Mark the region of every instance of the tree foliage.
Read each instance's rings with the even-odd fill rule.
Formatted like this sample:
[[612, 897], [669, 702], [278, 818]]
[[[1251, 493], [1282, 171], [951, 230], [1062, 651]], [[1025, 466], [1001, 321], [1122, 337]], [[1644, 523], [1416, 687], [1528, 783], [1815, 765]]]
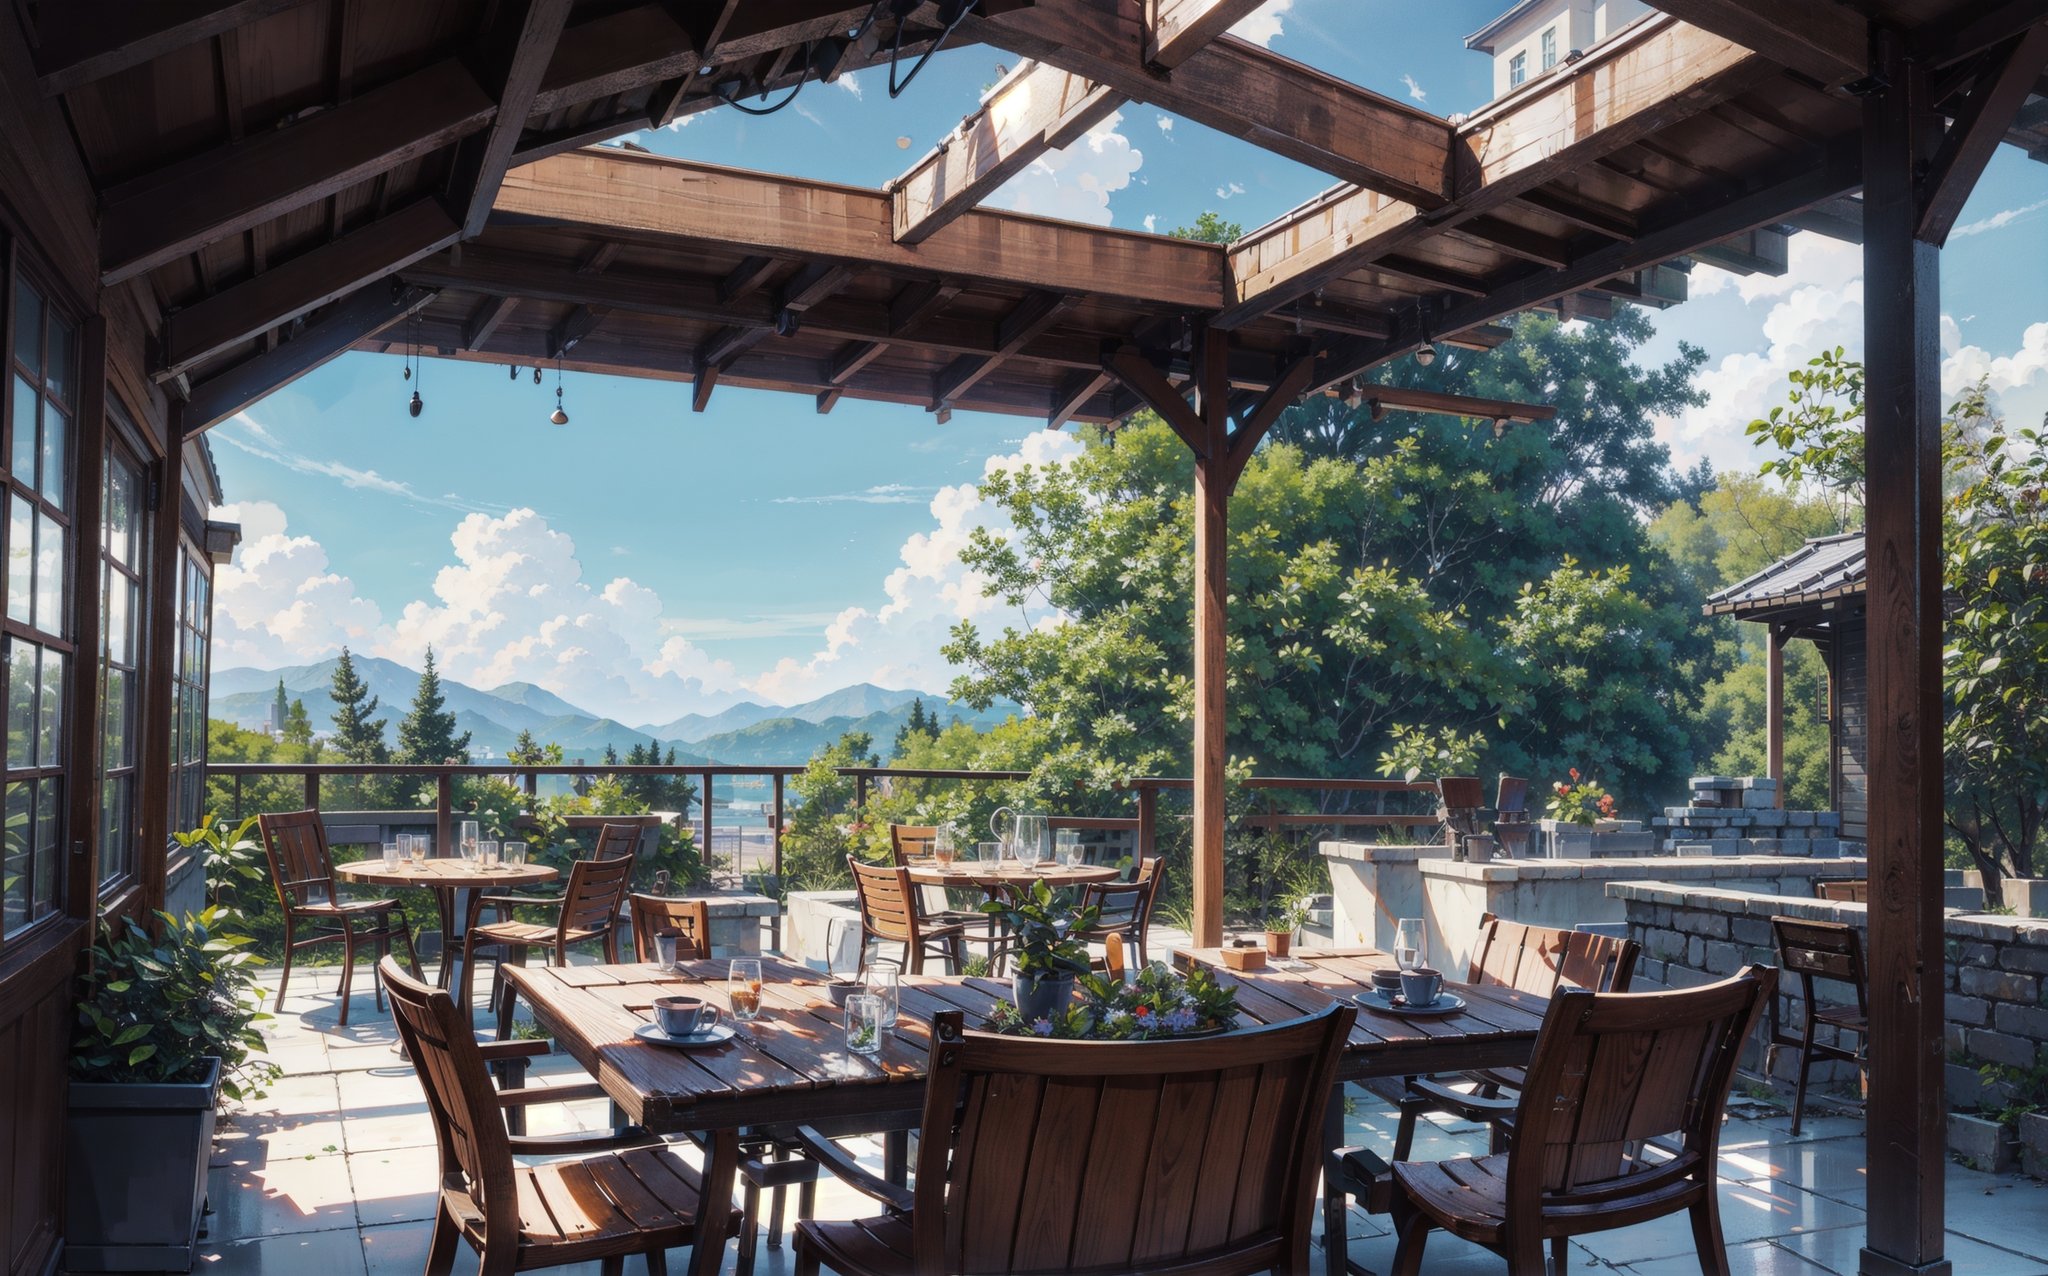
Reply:
[[426, 650], [423, 668], [414, 698], [398, 729], [399, 740], [398, 761], [414, 765], [467, 764], [471, 733], [457, 733], [457, 716], [447, 709], [432, 649]]
[[332, 677], [330, 692], [334, 705], [332, 747], [337, 762], [380, 763], [390, 760], [384, 734], [387, 721], [373, 717], [379, 708], [379, 698], [370, 694], [367, 684], [356, 671], [349, 648], [343, 647]]

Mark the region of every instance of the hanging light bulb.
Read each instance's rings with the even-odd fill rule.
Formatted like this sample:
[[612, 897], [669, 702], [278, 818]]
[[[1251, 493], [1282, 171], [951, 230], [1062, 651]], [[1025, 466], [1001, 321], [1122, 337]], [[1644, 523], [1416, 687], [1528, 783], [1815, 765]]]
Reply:
[[1438, 353], [1437, 348], [1433, 342], [1425, 342], [1415, 353], [1415, 359], [1418, 364], [1425, 367], [1432, 365], [1436, 360]]
[[563, 406], [563, 389], [561, 381], [561, 363], [558, 355], [557, 362], [557, 404], [549, 418], [550, 422], [558, 427], [569, 424], [570, 419]]
[[410, 417], [417, 418], [422, 415], [424, 404], [422, 398], [417, 389], [411, 395], [408, 407]]
[[[417, 319], [415, 315], [408, 324], [408, 337], [407, 364], [403, 376], [406, 381], [413, 382], [413, 364], [417, 361], [416, 340]], [[414, 382], [415, 387], [408, 402], [408, 413], [413, 418], [420, 417], [425, 406], [419, 388], [423, 383], [423, 368], [422, 374], [418, 381]]]
[[512, 365], [508, 367], [509, 379], [516, 382], [518, 375], [518, 369], [517, 365]]

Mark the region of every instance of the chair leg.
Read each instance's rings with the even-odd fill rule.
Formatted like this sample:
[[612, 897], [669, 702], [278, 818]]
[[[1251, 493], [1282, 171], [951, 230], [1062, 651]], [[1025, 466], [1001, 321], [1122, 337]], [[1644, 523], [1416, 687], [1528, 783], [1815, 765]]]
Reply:
[[1801, 1045], [1795, 1093], [1791, 1134], [1797, 1137], [1801, 1132], [1804, 1107], [1812, 1058], [1812, 1033], [1810, 1027], [1806, 1039]]
[[1718, 1201], [1714, 1183], [1710, 1178], [1706, 1193], [1689, 1211], [1703, 1276], [1729, 1276], [1730, 1270], [1719, 1214]]
[[664, 1250], [656, 1249], [650, 1249], [644, 1253], [644, 1260], [648, 1276], [666, 1276], [666, 1263]]
[[425, 1276], [450, 1276], [461, 1230], [443, 1205], [437, 1211], [430, 1242], [430, 1247], [425, 1269]]
[[818, 1276], [821, 1269], [821, 1261], [817, 1255], [805, 1247], [803, 1236], [799, 1234], [797, 1241], [793, 1276]]
[[600, 1260], [600, 1270], [601, 1276], [623, 1276], [624, 1270], [624, 1255], [611, 1255]]
[[340, 1003], [339, 1026], [344, 1028], [348, 1026], [353, 971], [355, 963], [355, 935], [352, 925], [344, 920], [342, 932], [344, 951], [344, 962], [340, 979]]
[[284, 922], [284, 937], [283, 966], [276, 996], [273, 1007], [273, 1013], [281, 1012], [295, 952], [294, 933], [290, 913], [286, 912]]
[[1569, 1253], [1569, 1241], [1567, 1237], [1553, 1237], [1551, 1244], [1553, 1276], [1565, 1276], [1568, 1271]]
[[745, 1184], [743, 1192], [740, 1230], [737, 1239], [736, 1276], [752, 1276], [755, 1266], [759, 1237], [759, 1219], [760, 1189], [758, 1185], [750, 1181]]
[[475, 931], [473, 927], [464, 934], [461, 959], [461, 986], [456, 992], [457, 1003], [465, 1014], [473, 1014], [474, 956], [475, 950]]
[[1391, 1158], [1395, 1162], [1411, 1160], [1412, 1144], [1419, 1116], [1431, 1106], [1427, 1100], [1416, 1098], [1403, 1098], [1398, 1104], [1400, 1112], [1397, 1134]]
[[1345, 1276], [1348, 1268], [1348, 1193], [1338, 1159], [1329, 1155], [1325, 1160], [1323, 1192], [1323, 1240], [1325, 1259], [1325, 1276]]
[[[1413, 1210], [1400, 1222], [1398, 1245], [1389, 1276], [1421, 1276], [1424, 1251], [1432, 1227], [1428, 1217], [1419, 1210]], [[1509, 1270], [1515, 1272], [1527, 1271], [1527, 1268], [1516, 1268], [1511, 1260]]]
[[[379, 937], [376, 947], [376, 952], [379, 968], [383, 960], [390, 955], [391, 937], [387, 923]], [[372, 982], [373, 986], [373, 1003], [377, 1012], [381, 1013], [385, 1010], [384, 995], [384, 988], [380, 974], [373, 972]]]

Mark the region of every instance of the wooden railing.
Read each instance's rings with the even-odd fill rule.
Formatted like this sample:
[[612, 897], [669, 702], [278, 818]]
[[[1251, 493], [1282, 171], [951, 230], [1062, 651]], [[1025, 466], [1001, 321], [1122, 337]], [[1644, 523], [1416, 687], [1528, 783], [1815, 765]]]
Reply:
[[[767, 778], [772, 784], [769, 826], [774, 876], [780, 878], [787, 778], [808, 769], [799, 765], [696, 764], [692, 765], [559, 764], [552, 765], [478, 764], [237, 763], [209, 764], [207, 775], [234, 781], [234, 817], [243, 816], [243, 785], [248, 778], [295, 776], [303, 778], [305, 809], [321, 809], [321, 781], [328, 778], [392, 776], [435, 780], [435, 846], [451, 846], [455, 818], [454, 781], [462, 777], [493, 777], [519, 782], [530, 797], [536, 797], [541, 776], [690, 778], [697, 781], [702, 850], [708, 864], [714, 835], [715, 783], [718, 779]], [[1263, 809], [1243, 817], [1243, 826], [1275, 830], [1313, 827], [1430, 828], [1441, 822], [1436, 811], [1387, 811], [1387, 796], [1394, 794], [1436, 794], [1432, 782], [1308, 777], [1255, 777], [1244, 782], [1245, 789], [1269, 795]], [[1128, 816], [1048, 816], [1053, 829], [1131, 832], [1140, 858], [1156, 849], [1160, 793], [1192, 789], [1192, 780], [1184, 777], [1137, 777], [1117, 786], [1131, 794], [1135, 814]], [[878, 782], [917, 780], [968, 783], [1012, 782], [1030, 778], [1030, 771], [845, 767], [835, 770], [855, 782], [854, 819], [861, 819], [872, 787]], [[1281, 811], [1273, 797], [1285, 792], [1317, 792], [1327, 795], [1370, 794], [1375, 798], [1373, 811]]]

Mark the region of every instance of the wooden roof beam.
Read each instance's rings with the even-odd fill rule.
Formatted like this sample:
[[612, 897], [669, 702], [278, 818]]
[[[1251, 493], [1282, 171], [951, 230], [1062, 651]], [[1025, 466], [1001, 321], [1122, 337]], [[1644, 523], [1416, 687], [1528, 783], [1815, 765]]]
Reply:
[[464, 323], [460, 348], [473, 351], [482, 349], [496, 330], [520, 303], [517, 297], [487, 295]]
[[1523, 403], [1410, 388], [1369, 384], [1362, 387], [1365, 398], [1386, 409], [1484, 420], [1532, 423], [1551, 420], [1557, 415], [1555, 406]]
[[781, 263], [775, 258], [763, 255], [748, 256], [722, 280], [718, 289], [719, 300], [728, 304], [751, 295], [760, 290], [780, 267]]
[[184, 425], [188, 439], [328, 362], [361, 341], [417, 313], [433, 299], [433, 290], [394, 283], [361, 289], [294, 338], [195, 384], [185, 410]]
[[1730, 41], [1666, 17], [1637, 23], [1531, 91], [1484, 110], [1458, 129], [1453, 148], [1455, 204], [1433, 212], [1371, 190], [1356, 189], [1324, 198], [1245, 237], [1231, 248], [1233, 300], [1211, 322], [1229, 329], [1271, 312], [1448, 226], [1479, 216], [1741, 91], [1776, 73], [1772, 62]]
[[1690, 0], [1649, 0], [1655, 8], [1756, 51], [1822, 85], [1835, 85], [1867, 75], [1869, 34], [1865, 18], [1838, 0]]
[[289, 211], [308, 205], [488, 126], [497, 107], [460, 60], [450, 58], [285, 128], [268, 130], [116, 186], [105, 193], [101, 230], [103, 284], [115, 284]]
[[1146, 0], [1147, 11], [1144, 56], [1147, 64], [1165, 72], [1176, 68], [1260, 7], [1264, 0]]
[[895, 238], [901, 243], [918, 244], [986, 197], [1044, 153], [1065, 148], [1116, 110], [1126, 99], [1069, 71], [1028, 61], [1011, 72], [984, 99], [980, 107], [891, 186]]
[[38, 86], [45, 96], [54, 96], [302, 4], [307, 0], [154, 0], [149, 3], [92, 4], [71, 0], [37, 6]]
[[1072, 302], [1070, 297], [1050, 292], [1034, 294], [1024, 300], [999, 323], [997, 349], [986, 357], [960, 356], [934, 377], [931, 407], [935, 410], [946, 408], [1000, 366], [1002, 362], [1022, 350], [1029, 341], [1051, 326]]
[[1094, 372], [1082, 371], [1073, 373], [1054, 391], [1046, 422], [1046, 429], [1058, 430], [1080, 413], [1088, 401], [1109, 384], [1110, 376], [1098, 370]]
[[1916, 238], [1939, 247], [1945, 243], [1966, 201], [2004, 135], [2011, 120], [2031, 94], [2037, 78], [2048, 65], [2048, 22], [2032, 27], [2001, 50], [1969, 96], [1921, 178], [1918, 195], [1922, 206]]
[[1078, 74], [1099, 86], [1191, 120], [1351, 182], [1434, 207], [1448, 200], [1451, 127], [1445, 120], [1225, 34], [1194, 50], [1169, 75], [1161, 76], [1144, 59], [1146, 32], [1137, 6], [1110, 0], [1038, 0], [1033, 5], [996, 17], [972, 17], [962, 28], [985, 42]]
[[1224, 251], [1215, 245], [1100, 227], [1083, 227], [977, 208], [962, 215], [944, 234], [916, 247], [894, 243], [891, 199], [877, 191], [608, 150], [563, 154], [511, 171], [493, 211], [507, 221], [572, 225], [720, 247], [727, 251], [807, 259], [850, 260], [961, 284], [985, 283], [1126, 299], [1178, 310], [1210, 310], [1223, 301]]
[[449, 189], [462, 214], [463, 237], [472, 239], [482, 231], [503, 176], [511, 166], [535, 98], [573, 4], [573, 0], [503, 0], [471, 61], [499, 108], [489, 128], [466, 139], [459, 145]]
[[888, 312], [888, 327], [891, 335], [902, 335], [938, 313], [962, 291], [959, 286], [940, 281], [927, 281], [907, 285], [891, 299]]
[[427, 198], [314, 249], [168, 316], [162, 338], [162, 363], [152, 374], [158, 382], [174, 379], [233, 346], [307, 314], [369, 282], [419, 260], [455, 242], [459, 227], [436, 199]]
[[572, 308], [548, 333], [545, 350], [545, 358], [550, 361], [562, 358], [584, 339], [594, 333], [609, 313], [606, 308], [580, 305]]

